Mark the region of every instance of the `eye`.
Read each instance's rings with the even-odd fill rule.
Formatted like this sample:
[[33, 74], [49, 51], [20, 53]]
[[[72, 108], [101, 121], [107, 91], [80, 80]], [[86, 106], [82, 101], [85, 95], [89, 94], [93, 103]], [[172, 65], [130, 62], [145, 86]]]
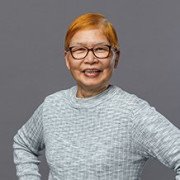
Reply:
[[97, 46], [99, 47], [95, 47], [94, 50], [95, 52], [99, 53], [108, 52], [109, 51], [109, 47], [107, 46]]
[[86, 48], [82, 47], [74, 47], [70, 50], [74, 53], [83, 53], [87, 51]]

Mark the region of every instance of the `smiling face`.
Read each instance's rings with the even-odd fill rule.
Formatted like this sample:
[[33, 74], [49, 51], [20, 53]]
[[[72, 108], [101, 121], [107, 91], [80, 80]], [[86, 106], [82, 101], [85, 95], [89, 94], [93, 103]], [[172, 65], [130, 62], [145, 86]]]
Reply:
[[[99, 59], [95, 57], [92, 51], [89, 51], [88, 55], [83, 59], [79, 60], [74, 59], [71, 54], [70, 51], [65, 52], [65, 56], [66, 64], [67, 67], [70, 71], [74, 79], [76, 80], [78, 88], [79, 89], [83, 88], [84, 89], [91, 90], [102, 89], [108, 86], [109, 85], [109, 81], [112, 75], [114, 69], [117, 65], [118, 59], [118, 54], [114, 52], [111, 49], [110, 56], [108, 57], [103, 59]], [[85, 47], [90, 48], [96, 47], [98, 44], [103, 45], [110, 45], [106, 37], [102, 32], [101, 30], [97, 29], [89, 29], [87, 30], [82, 30], [75, 33], [70, 42], [70, 47], [75, 46], [81, 46]]]

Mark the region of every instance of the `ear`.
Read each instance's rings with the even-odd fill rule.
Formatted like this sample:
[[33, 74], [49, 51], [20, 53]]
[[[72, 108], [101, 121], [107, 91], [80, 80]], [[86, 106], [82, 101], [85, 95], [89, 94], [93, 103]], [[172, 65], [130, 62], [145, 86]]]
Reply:
[[117, 68], [120, 56], [120, 51], [116, 51], [118, 52], [114, 52], [116, 53], [115, 56], [115, 61], [114, 68]]
[[66, 66], [68, 69], [69, 71], [70, 69], [69, 60], [68, 59], [68, 55], [67, 51], [64, 51], [64, 57], [66, 65]]

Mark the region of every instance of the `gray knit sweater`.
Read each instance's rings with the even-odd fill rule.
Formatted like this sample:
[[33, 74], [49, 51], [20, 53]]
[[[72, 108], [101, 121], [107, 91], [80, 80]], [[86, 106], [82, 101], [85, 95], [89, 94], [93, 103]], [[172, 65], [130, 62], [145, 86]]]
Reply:
[[14, 161], [16, 165], [18, 180], [40, 180], [41, 176], [38, 171], [38, 166], [39, 162], [38, 157], [40, 150], [45, 149], [45, 153], [49, 169], [49, 176], [48, 180], [139, 180], [145, 163], [148, 158], [154, 157], [167, 166], [176, 171], [176, 180], [180, 180], [180, 130], [173, 125], [169, 121], [146, 102], [135, 95], [127, 92], [116, 86], [112, 85], [103, 92], [93, 97], [81, 99], [76, 97], [77, 86], [75, 86], [69, 89], [60, 91], [46, 97], [43, 102], [36, 110], [32, 116], [22, 128], [18, 132], [15, 136], [13, 145], [14, 151]]

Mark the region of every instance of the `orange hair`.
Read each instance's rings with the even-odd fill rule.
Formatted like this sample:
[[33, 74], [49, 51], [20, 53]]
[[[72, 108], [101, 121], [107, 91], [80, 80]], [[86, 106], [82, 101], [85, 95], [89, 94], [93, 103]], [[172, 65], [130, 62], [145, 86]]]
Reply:
[[119, 46], [117, 34], [114, 27], [113, 26], [102, 14], [96, 13], [86, 13], [76, 18], [70, 25], [66, 33], [64, 47], [66, 51], [69, 47], [70, 42], [75, 33], [76, 33], [81, 30], [90, 29], [94, 29], [98, 28], [102, 30], [107, 39], [112, 46], [118, 50], [119, 50]]

